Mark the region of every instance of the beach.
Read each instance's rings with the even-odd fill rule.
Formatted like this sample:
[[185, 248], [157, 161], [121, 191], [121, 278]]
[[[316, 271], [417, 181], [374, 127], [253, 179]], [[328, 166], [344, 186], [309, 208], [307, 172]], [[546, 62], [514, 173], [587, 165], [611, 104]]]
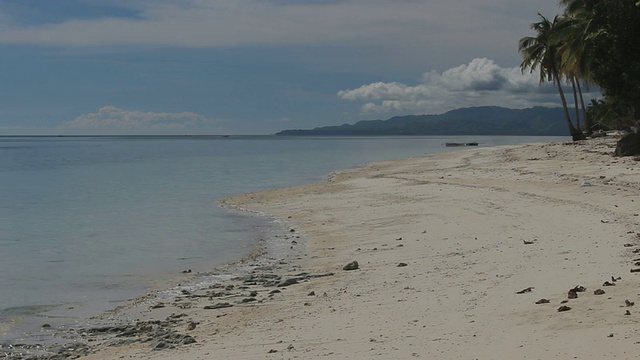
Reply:
[[145, 299], [121, 312], [126, 325], [88, 331], [89, 347], [79, 352], [88, 359], [297, 359], [320, 358], [347, 359], [466, 359], [635, 358], [640, 346], [638, 272], [640, 257], [640, 172], [637, 159], [612, 157], [616, 139], [608, 138], [577, 142], [520, 145], [469, 149], [395, 161], [373, 163], [365, 167], [336, 173], [330, 181], [221, 198], [221, 206], [264, 214], [283, 220], [292, 249], [302, 249], [276, 264], [255, 267], [251, 273], [222, 282], [218, 286], [177, 295], [173, 301], [157, 304]]

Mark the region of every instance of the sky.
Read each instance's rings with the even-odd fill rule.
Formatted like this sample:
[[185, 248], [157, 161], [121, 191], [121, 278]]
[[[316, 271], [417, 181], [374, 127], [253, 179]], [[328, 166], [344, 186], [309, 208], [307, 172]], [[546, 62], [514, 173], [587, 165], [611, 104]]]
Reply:
[[0, 0], [0, 134], [271, 134], [284, 129], [303, 129], [411, 114], [439, 114], [456, 108], [490, 105], [518, 108], [537, 106], [560, 106], [559, 96], [551, 84], [540, 86], [537, 74], [521, 73], [517, 43], [521, 37], [534, 35], [528, 26], [537, 20], [537, 12], [551, 18], [562, 11], [555, 0], [113, 0]]

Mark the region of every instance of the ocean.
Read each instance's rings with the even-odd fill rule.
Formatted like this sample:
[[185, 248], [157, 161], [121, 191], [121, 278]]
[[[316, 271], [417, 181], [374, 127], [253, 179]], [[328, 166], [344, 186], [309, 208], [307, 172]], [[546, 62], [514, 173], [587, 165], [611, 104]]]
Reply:
[[536, 142], [563, 141], [561, 137], [456, 136], [442, 137], [322, 137], [230, 136], [114, 136], [110, 137], [0, 137], [0, 343], [32, 342], [42, 341], [36, 329], [44, 323], [80, 324], [86, 318], [119, 305], [149, 291], [171, 287], [186, 269], [204, 273], [248, 256], [255, 248], [257, 241], [271, 231], [284, 231], [275, 220], [218, 207], [217, 199], [234, 194], [296, 185], [327, 179], [332, 171], [360, 166], [375, 160], [391, 160], [459, 149], [443, 146], [447, 142], [479, 142], [481, 147]]

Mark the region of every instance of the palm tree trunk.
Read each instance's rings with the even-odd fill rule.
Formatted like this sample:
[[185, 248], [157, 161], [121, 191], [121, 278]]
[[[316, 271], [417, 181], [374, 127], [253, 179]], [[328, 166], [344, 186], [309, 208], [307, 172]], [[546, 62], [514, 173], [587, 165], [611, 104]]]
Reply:
[[580, 114], [579, 113], [578, 99], [576, 85], [576, 79], [575, 75], [571, 75], [572, 87], [573, 92], [574, 102], [576, 117], [576, 126], [578, 130], [581, 130]]
[[587, 112], [585, 104], [583, 95], [580, 84], [580, 83], [579, 79], [577, 82], [577, 86], [581, 105], [583, 116], [584, 121], [586, 130], [586, 134], [590, 135], [591, 133], [591, 128], [592, 124], [589, 124], [587, 116]]
[[566, 100], [564, 92], [556, 70], [552, 67], [552, 71], [554, 79], [553, 79], [556, 84], [558, 88], [558, 91], [560, 95], [567, 124], [569, 128], [570, 134], [572, 137], [573, 141], [581, 140], [579, 131], [575, 128], [571, 120]]

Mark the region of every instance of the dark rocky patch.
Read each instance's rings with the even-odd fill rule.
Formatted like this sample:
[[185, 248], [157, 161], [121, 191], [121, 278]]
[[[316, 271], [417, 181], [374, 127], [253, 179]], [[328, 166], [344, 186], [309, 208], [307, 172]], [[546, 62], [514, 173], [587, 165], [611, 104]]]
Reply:
[[221, 302], [216, 304], [204, 306], [204, 309], [218, 309], [232, 307], [233, 305], [227, 302]]
[[355, 270], [359, 269], [359, 265], [357, 261], [352, 261], [343, 267], [343, 271], [344, 270], [348, 271]]
[[530, 292], [535, 288], [533, 287], [529, 287], [527, 288], [526, 288], [522, 290], [516, 292], [516, 294], [522, 294]]

